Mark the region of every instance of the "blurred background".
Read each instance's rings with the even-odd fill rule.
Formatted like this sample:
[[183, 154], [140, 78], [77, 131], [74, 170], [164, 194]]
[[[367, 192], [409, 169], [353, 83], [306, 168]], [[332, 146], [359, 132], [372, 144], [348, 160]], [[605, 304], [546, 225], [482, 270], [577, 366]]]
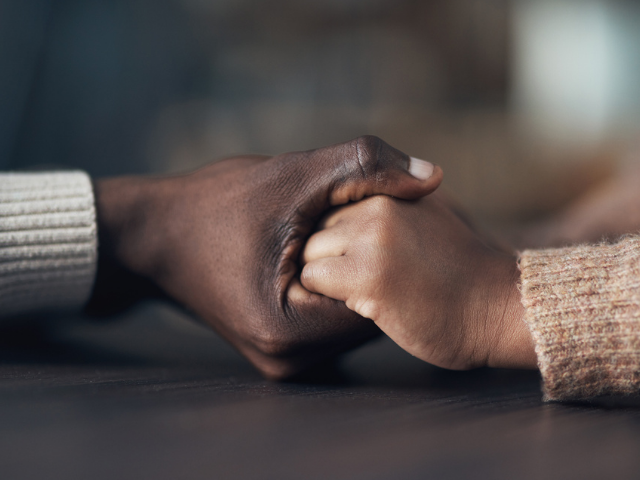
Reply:
[[224, 156], [249, 152], [273, 154], [341, 142], [363, 134], [375, 134], [407, 153], [443, 165], [446, 188], [479, 220], [496, 225], [532, 219], [556, 210], [630, 168], [638, 156], [635, 144], [640, 124], [640, 3], [620, 0], [118, 0], [3, 0], [0, 6], [0, 170], [57, 167], [80, 168], [98, 176], [132, 173], [185, 171]]

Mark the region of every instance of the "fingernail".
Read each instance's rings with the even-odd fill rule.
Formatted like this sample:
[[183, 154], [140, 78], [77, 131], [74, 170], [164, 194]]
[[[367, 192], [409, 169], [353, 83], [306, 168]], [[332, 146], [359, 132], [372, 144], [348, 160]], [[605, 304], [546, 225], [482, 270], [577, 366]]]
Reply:
[[408, 157], [410, 158], [409, 163], [408, 170], [410, 174], [419, 179], [423, 180], [427, 180], [433, 174], [434, 168], [433, 164], [424, 160], [419, 159], [412, 157]]

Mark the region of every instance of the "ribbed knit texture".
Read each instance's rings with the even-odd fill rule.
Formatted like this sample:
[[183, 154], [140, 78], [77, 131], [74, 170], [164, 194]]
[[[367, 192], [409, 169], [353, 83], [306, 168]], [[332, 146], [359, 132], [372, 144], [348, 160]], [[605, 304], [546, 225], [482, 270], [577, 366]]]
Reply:
[[632, 236], [623, 239], [616, 244], [606, 244], [524, 252], [520, 260], [523, 303], [526, 309], [525, 319], [533, 336], [543, 381], [543, 388], [546, 400], [564, 400], [585, 398], [606, 394], [631, 394], [640, 392], [640, 236]]
[[0, 318], [51, 310], [79, 308], [86, 302], [91, 292], [96, 270], [97, 244], [94, 201], [91, 182], [88, 176], [81, 172], [64, 172], [60, 173], [8, 173], [0, 175]]

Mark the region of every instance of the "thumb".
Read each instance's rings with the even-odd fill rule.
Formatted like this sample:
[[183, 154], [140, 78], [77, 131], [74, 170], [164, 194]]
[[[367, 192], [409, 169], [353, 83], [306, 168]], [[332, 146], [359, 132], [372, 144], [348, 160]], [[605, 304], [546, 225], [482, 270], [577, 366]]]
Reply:
[[302, 169], [301, 176], [307, 178], [315, 188], [310, 189], [310, 193], [319, 201], [321, 196], [325, 202], [313, 202], [316, 206], [329, 207], [357, 201], [367, 196], [383, 194], [407, 200], [418, 199], [434, 191], [441, 183], [443, 176], [442, 170], [429, 162], [411, 157], [392, 147], [376, 136], [363, 136], [349, 142], [308, 152], [298, 168]]

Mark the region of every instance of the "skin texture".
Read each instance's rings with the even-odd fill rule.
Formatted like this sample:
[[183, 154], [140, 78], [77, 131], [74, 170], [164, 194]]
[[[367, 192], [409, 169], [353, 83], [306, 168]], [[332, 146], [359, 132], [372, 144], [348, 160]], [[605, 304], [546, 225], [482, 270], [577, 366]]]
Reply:
[[89, 311], [106, 312], [151, 296], [168, 297], [189, 310], [220, 333], [269, 378], [285, 378], [329, 356], [364, 342], [379, 332], [375, 325], [347, 309], [343, 303], [306, 291], [298, 281], [299, 267], [297, 262], [302, 246], [316, 226], [318, 219], [331, 207], [357, 201], [373, 194], [385, 194], [414, 200], [432, 192], [441, 183], [442, 171], [436, 167], [429, 179], [418, 179], [407, 172], [411, 159], [375, 137], [361, 137], [350, 142], [311, 151], [290, 153], [273, 157], [243, 156], [216, 163], [188, 175], [160, 178], [131, 177], [102, 180], [95, 183], [100, 247], [98, 278]]
[[531, 337], [522, 319], [524, 312], [517, 287], [519, 275], [515, 256], [490, 248], [448, 206], [441, 196], [435, 194], [416, 201], [405, 201], [382, 196], [377, 196], [341, 208], [325, 217], [318, 232], [311, 236], [302, 254], [304, 266], [301, 276], [302, 285], [310, 291], [345, 302], [348, 308], [371, 320], [401, 347], [418, 358], [441, 367], [453, 369], [466, 369], [483, 366], [518, 368], [536, 368], [536, 357]]

